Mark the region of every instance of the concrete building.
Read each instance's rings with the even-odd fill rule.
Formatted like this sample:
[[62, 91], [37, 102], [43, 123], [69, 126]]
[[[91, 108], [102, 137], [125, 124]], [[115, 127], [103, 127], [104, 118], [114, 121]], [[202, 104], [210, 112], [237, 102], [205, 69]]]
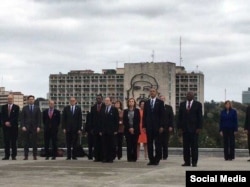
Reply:
[[177, 66], [176, 69], [176, 111], [178, 111], [180, 103], [186, 99], [186, 94], [189, 90], [190, 91], [194, 92], [195, 96], [195, 100], [196, 100], [202, 103], [203, 107], [203, 114], [204, 112], [204, 74], [201, 72], [197, 70], [195, 71], [187, 72], [183, 66]]
[[249, 87], [247, 91], [243, 91], [242, 94], [242, 103], [245, 104], [250, 104], [250, 89]]
[[[176, 72], [175, 67], [175, 63], [169, 62], [163, 62], [155, 63], [152, 62], [148, 63], [124, 63], [124, 91], [125, 99], [132, 97], [136, 99], [137, 103], [142, 99], [147, 99], [149, 96], [149, 92], [150, 88], [154, 88], [158, 91], [158, 95], [164, 95], [166, 98], [166, 104], [173, 106], [175, 106], [175, 86], [176, 88], [175, 78]], [[175, 112], [175, 107], [173, 107], [173, 108]]]
[[14, 98], [14, 104], [15, 104], [19, 105], [20, 109], [22, 109], [25, 103], [25, 98], [24, 94], [23, 94], [20, 92], [7, 91], [6, 92], [5, 87], [0, 87], [0, 106], [1, 106], [7, 103], [7, 98], [9, 94], [12, 94]]
[[187, 91], [193, 91], [195, 94], [195, 99], [204, 104], [204, 76], [202, 72], [197, 71], [187, 72], [183, 66], [176, 66], [176, 64], [171, 62], [143, 63], [125, 63], [124, 68], [110, 69], [106, 69], [102, 70], [102, 73], [96, 73], [91, 70], [73, 70], [66, 74], [58, 73], [60, 74], [51, 74], [49, 78], [49, 99], [55, 100], [56, 104], [56, 108], [62, 111], [64, 107], [69, 104], [70, 97], [75, 97], [83, 112], [83, 116], [85, 116], [95, 102], [96, 95], [100, 93], [104, 97], [109, 96], [114, 100], [122, 100], [125, 107], [126, 105], [126, 100], [131, 97], [135, 98], [138, 103], [142, 99], [148, 99], [150, 87], [153, 87], [157, 89], [159, 95], [164, 95], [166, 98], [166, 103], [172, 106], [175, 114], [178, 109], [180, 102], [184, 101], [186, 96]]
[[84, 118], [88, 111], [89, 111], [91, 106], [96, 102], [96, 95], [100, 93], [104, 97], [110, 96], [114, 100], [123, 100], [124, 96], [123, 94], [124, 86], [123, 84], [124, 80], [124, 72], [122, 67], [116, 70], [112, 69], [106, 69], [102, 70], [102, 73], [96, 73], [91, 70], [73, 70], [66, 74], [58, 73], [60, 74], [51, 74], [49, 78], [49, 99], [53, 99], [56, 103], [56, 108], [62, 111], [65, 106], [69, 104], [70, 97], [75, 97], [79, 106], [80, 104], [83, 114]]

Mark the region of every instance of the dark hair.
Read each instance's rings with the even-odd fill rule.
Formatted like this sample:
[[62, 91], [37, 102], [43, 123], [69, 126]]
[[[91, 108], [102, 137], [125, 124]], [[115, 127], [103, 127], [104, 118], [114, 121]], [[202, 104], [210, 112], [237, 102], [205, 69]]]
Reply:
[[119, 103], [120, 105], [120, 109], [122, 110], [123, 109], [123, 105], [121, 101], [119, 100], [118, 100], [114, 102], [116, 103], [114, 104]]
[[97, 94], [96, 97], [100, 97], [103, 98], [102, 94]]
[[227, 99], [224, 103], [224, 107], [228, 102], [230, 106], [229, 105], [230, 110], [232, 107], [232, 103], [228, 100]]
[[143, 101], [145, 104], [146, 100], [144, 99], [143, 99], [139, 101], [139, 107]]
[[36, 98], [32, 95], [30, 95], [26, 98], [28, 99], [32, 97], [33, 99]]

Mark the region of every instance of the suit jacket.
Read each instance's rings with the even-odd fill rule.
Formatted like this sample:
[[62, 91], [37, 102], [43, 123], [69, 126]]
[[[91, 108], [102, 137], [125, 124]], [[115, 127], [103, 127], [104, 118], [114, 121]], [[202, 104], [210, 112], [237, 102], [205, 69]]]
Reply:
[[[13, 129], [18, 130], [18, 122], [19, 118], [20, 108], [18, 105], [13, 104], [10, 112], [10, 117], [8, 114], [8, 104], [6, 104], [2, 106], [1, 121], [2, 121], [3, 129]], [[7, 127], [5, 126], [5, 122], [10, 122], [11, 126], [12, 127]]]
[[143, 114], [143, 128], [146, 128], [147, 131], [153, 131], [158, 132], [160, 128], [162, 128], [166, 129], [166, 124], [164, 124], [164, 110], [165, 112], [164, 106], [164, 102], [161, 100], [157, 98], [156, 99], [154, 105], [153, 111], [151, 108], [150, 103], [150, 99], [145, 102]]
[[250, 106], [248, 106], [246, 110], [245, 122], [244, 129], [250, 131]]
[[202, 105], [200, 102], [193, 100], [193, 102], [190, 109], [188, 111], [186, 107], [187, 101], [182, 102], [180, 105], [178, 119], [178, 125], [177, 125], [180, 130], [181, 128], [183, 132], [194, 132], [198, 129], [201, 129], [202, 127]]
[[173, 128], [174, 124], [174, 115], [172, 107], [173, 106], [167, 105], [165, 103], [164, 107], [165, 111], [164, 109], [164, 124], [166, 124], [166, 131], [168, 131], [168, 128], [171, 127]]
[[[135, 108], [134, 110], [134, 114], [133, 123], [134, 133], [135, 135], [139, 135], [140, 133], [140, 112], [138, 108]], [[129, 124], [128, 111], [130, 110], [126, 109], [125, 108], [123, 115], [123, 119], [124, 129], [125, 135], [130, 134], [129, 131], [130, 126]]]
[[67, 132], [70, 132], [77, 133], [77, 131], [81, 130], [82, 124], [82, 112], [80, 107], [76, 105], [75, 106], [74, 114], [72, 114], [71, 110], [71, 106], [69, 105], [65, 107], [64, 106], [62, 117], [62, 127], [64, 130], [65, 128]]
[[104, 107], [101, 111], [101, 125], [100, 132], [107, 134], [115, 134], [113, 133], [118, 132], [119, 122], [119, 116], [118, 109], [113, 106], [110, 106], [110, 109], [108, 113], [106, 115], [105, 111], [106, 107]]
[[50, 131], [57, 132], [60, 124], [61, 118], [60, 111], [56, 109], [53, 110], [53, 113], [51, 118], [50, 119], [49, 113], [49, 109], [45, 109], [43, 112], [43, 121], [44, 131]]
[[92, 131], [95, 135], [96, 134], [100, 133], [102, 129], [100, 128], [102, 128], [101, 121], [101, 115], [102, 117], [101, 112], [104, 111], [105, 111], [105, 105], [103, 102], [101, 105], [101, 108], [99, 112], [97, 110], [97, 104], [96, 104], [91, 107], [90, 116], [90, 123], [89, 121], [90, 126], [88, 127], [88, 131]]
[[38, 127], [41, 128], [41, 112], [39, 107], [34, 105], [33, 111], [31, 112], [30, 113], [29, 105], [27, 105], [23, 107], [21, 114], [21, 127], [27, 127], [25, 128], [29, 131], [35, 131], [36, 133], [36, 130]]

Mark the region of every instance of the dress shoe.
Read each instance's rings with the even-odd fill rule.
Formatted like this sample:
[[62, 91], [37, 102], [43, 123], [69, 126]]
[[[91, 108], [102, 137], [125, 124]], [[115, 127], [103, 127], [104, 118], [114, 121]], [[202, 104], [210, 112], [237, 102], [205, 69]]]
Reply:
[[37, 156], [33, 156], [33, 160], [37, 160]]
[[185, 163], [180, 166], [182, 166], [186, 167], [184, 166], [190, 166], [190, 164]]
[[23, 160], [28, 160], [28, 156], [25, 156]]
[[77, 158], [76, 157], [72, 157], [72, 160], [77, 160]]
[[191, 167], [197, 167], [197, 164], [195, 163], [191, 165], [193, 166]]
[[154, 162], [150, 162], [146, 165], [155, 165], [155, 163]]
[[66, 160], [71, 160], [71, 158], [67, 157]]
[[246, 161], [250, 162], [250, 158], [249, 160]]
[[52, 157], [51, 160], [56, 160], [56, 157]]
[[1, 159], [3, 160], [9, 160], [9, 158], [8, 157], [4, 157], [4, 158]]
[[49, 157], [46, 157], [45, 160], [49, 160]]
[[12, 160], [17, 160], [16, 157], [12, 157]]

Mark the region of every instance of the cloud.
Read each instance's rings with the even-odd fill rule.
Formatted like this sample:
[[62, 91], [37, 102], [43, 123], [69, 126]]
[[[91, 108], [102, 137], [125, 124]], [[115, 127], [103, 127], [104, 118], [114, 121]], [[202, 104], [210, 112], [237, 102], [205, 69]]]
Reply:
[[248, 54], [250, 45], [248, 10], [250, 5], [248, 1], [241, 0], [236, 2], [232, 0], [216, 1], [192, 1], [140, 0], [131, 1], [119, 0], [70, 0], [33, 0], [14, 1], [3, 0], [0, 9], [0, 61], [1, 65], [0, 74], [3, 78], [1, 86], [5, 86], [7, 90], [14, 90], [21, 91], [26, 94], [47, 97], [49, 74], [62, 72], [67, 73], [73, 69], [92, 69], [98, 73], [105, 68], [115, 68], [117, 63], [119, 67], [128, 62], [146, 62], [152, 60], [152, 50], [155, 55], [155, 62], [171, 61], [179, 65], [180, 51], [180, 36], [182, 39], [182, 63], [189, 72], [197, 68], [205, 74], [205, 100], [212, 100], [219, 101], [224, 100], [224, 89], [227, 88], [228, 97], [241, 102], [241, 92], [249, 87], [247, 71], [250, 67]]

